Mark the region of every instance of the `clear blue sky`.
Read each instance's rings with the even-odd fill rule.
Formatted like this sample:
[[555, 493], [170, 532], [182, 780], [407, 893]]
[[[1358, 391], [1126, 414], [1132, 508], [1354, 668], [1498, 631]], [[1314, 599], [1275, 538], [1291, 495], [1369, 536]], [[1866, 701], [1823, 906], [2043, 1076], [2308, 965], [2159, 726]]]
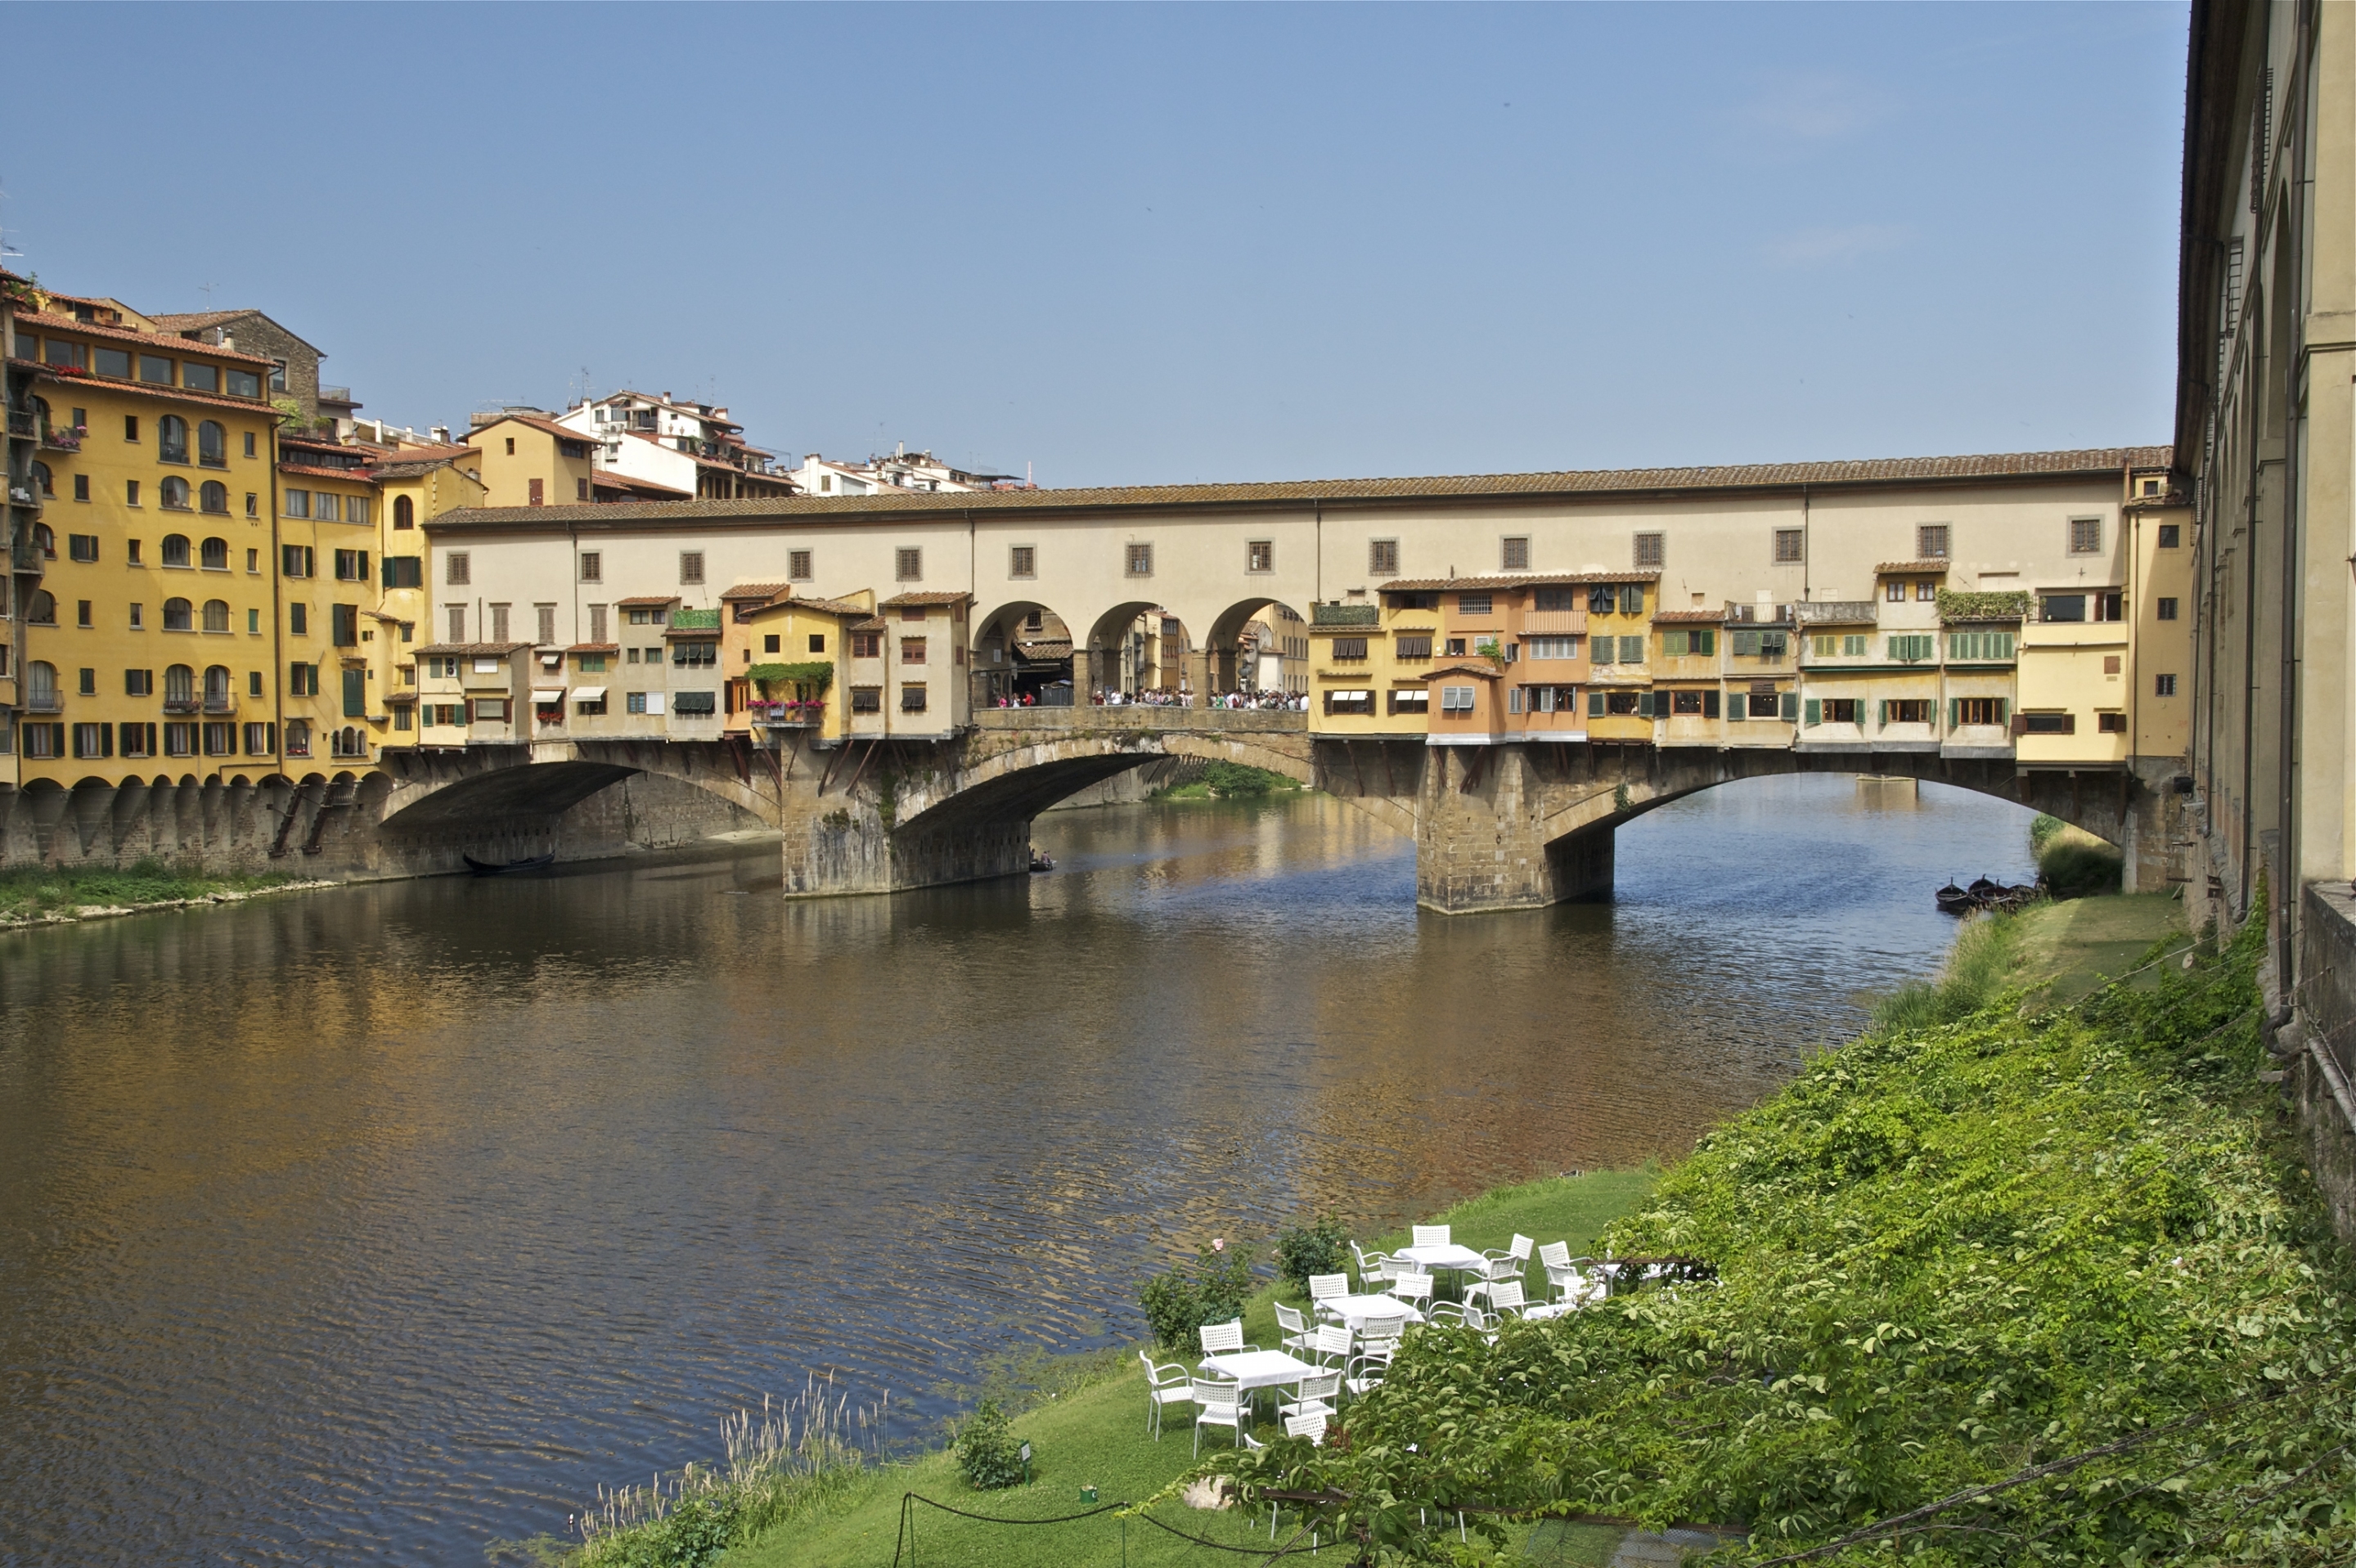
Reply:
[[1462, 472], [1977, 452], [2163, 441], [2168, 433], [2186, 7], [2118, 4], [1507, 7], [407, 5], [10, 8], [11, 32], [52, 65], [13, 69], [0, 222], [43, 283], [160, 311], [256, 305], [323, 347], [369, 412], [422, 426], [506, 400], [559, 407], [588, 383], [716, 398], [778, 453], [858, 456], [899, 440], [1068, 485]]

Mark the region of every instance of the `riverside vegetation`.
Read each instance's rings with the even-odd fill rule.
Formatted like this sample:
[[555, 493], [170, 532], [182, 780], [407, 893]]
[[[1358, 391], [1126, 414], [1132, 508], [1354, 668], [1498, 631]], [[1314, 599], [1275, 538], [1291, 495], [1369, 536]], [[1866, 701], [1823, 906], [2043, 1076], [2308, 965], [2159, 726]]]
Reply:
[[[1601, 1563], [1627, 1525], [1709, 1524], [1746, 1532], [1718, 1558], [1751, 1564], [2340, 1563], [2356, 1557], [2356, 1373], [2349, 1257], [2331, 1239], [2258, 1054], [2254, 936], [2219, 950], [2149, 937], [2169, 900], [2116, 898], [2053, 904], [1967, 926], [1941, 979], [1888, 997], [1860, 1039], [1815, 1059], [1788, 1088], [1714, 1134], [1665, 1179], [1616, 1172], [1505, 1189], [1442, 1215], [1472, 1246], [1500, 1246], [1515, 1230], [1622, 1254], [1705, 1258], [1716, 1285], [1639, 1290], [1547, 1324], [1507, 1323], [1496, 1341], [1439, 1327], [1413, 1335], [1381, 1389], [1345, 1408], [1324, 1448], [1276, 1437], [1258, 1454], [1216, 1448], [1194, 1464], [1179, 1414], [1165, 1442], [1147, 1440], [1134, 1352], [1038, 1360], [1023, 1387], [993, 1390], [1035, 1452], [1031, 1486], [980, 1492], [948, 1452], [815, 1480], [789, 1529], [735, 1515], [728, 1568], [839, 1568], [893, 1560], [905, 1491], [1009, 1519], [1080, 1514], [1083, 1486], [1135, 1509], [1026, 1530], [926, 1514], [923, 1560], [1015, 1565], [1202, 1561], [1203, 1549], [1145, 1524], [1159, 1519], [1214, 1541], [1343, 1548], [1339, 1562]], [[1210, 1514], [1180, 1504], [1183, 1485], [1207, 1471], [1236, 1485], [1245, 1506]], [[1246, 1305], [1247, 1338], [1272, 1344], [1271, 1289]], [[718, 1560], [706, 1554], [577, 1556], [582, 1562], [698, 1564]], [[2093, 953], [2123, 983], [2070, 975]], [[591, 1548], [638, 1550], [624, 1530]]]
[[223, 895], [243, 895], [294, 885], [295, 880], [281, 874], [213, 875], [146, 859], [127, 869], [20, 867], [0, 871], [0, 923], [76, 917], [81, 910], [115, 910], [211, 900]]

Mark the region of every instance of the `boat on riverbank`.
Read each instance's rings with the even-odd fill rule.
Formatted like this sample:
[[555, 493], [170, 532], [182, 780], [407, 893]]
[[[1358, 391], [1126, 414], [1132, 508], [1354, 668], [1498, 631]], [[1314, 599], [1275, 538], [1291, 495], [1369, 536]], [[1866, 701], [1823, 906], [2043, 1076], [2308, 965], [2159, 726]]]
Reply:
[[475, 876], [494, 876], [541, 869], [552, 865], [556, 857], [552, 851], [540, 856], [524, 858], [502, 863], [491, 863], [479, 860], [471, 856], [462, 854], [462, 859]]

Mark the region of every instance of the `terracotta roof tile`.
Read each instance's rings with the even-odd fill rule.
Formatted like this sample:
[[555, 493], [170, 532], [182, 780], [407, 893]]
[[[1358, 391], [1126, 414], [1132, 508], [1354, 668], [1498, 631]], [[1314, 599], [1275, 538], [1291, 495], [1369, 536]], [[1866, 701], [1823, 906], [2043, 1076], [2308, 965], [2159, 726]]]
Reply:
[[226, 359], [268, 369], [273, 363], [273, 359], [186, 339], [176, 335], [152, 334], [127, 327], [111, 326], [19, 309], [16, 312], [19, 323], [27, 323], [42, 336], [84, 334], [106, 339], [167, 350], [177, 355], [193, 352], [201, 357]]
[[1462, 673], [1491, 678], [1502, 677], [1504, 672], [1501, 668], [1485, 661], [1445, 661], [1430, 667], [1423, 673], [1427, 678], [1442, 675]]
[[367, 469], [320, 468], [281, 462], [277, 466], [278, 473], [318, 478], [344, 480], [364, 485], [370, 483], [374, 476], [373, 470]]
[[569, 655], [592, 654], [615, 654], [619, 652], [620, 645], [612, 643], [584, 643], [567, 646], [564, 651]]
[[531, 648], [533, 645], [527, 642], [497, 643], [431, 644], [414, 649], [413, 654], [420, 656], [454, 656], [465, 657], [502, 657]]
[[[2149, 446], [2018, 453], [1674, 468], [1003, 491], [919, 492], [893, 489], [861, 496], [809, 496], [699, 501], [642, 513], [614, 506], [487, 508], [445, 513], [438, 523], [457, 529], [534, 523], [552, 530], [581, 522], [611, 528], [637, 521], [789, 517], [852, 521], [881, 515], [999, 510], [1025, 513], [1151, 507], [1253, 506], [1485, 496], [1543, 502], [1590, 495], [1670, 494], [1758, 489], [1824, 488], [2115, 475], [2126, 466], [2168, 466], [2170, 448]], [[1637, 574], [1619, 572], [1598, 581], [1632, 581]]]
[[1911, 560], [1881, 562], [1875, 569], [1877, 574], [1931, 574], [1946, 573], [1952, 570], [1952, 563], [1945, 560]]
[[1530, 586], [1547, 586], [1656, 581], [1662, 573], [1655, 569], [1553, 573], [1521, 573], [1505, 575], [1392, 581], [1380, 585], [1379, 592], [1492, 591]]
[[666, 606], [679, 602], [680, 595], [660, 596], [635, 596], [624, 598], [616, 602], [619, 607], [629, 608]]
[[1692, 609], [1657, 611], [1649, 618], [1656, 624], [1718, 624], [1724, 620], [1724, 612], [1719, 609]]
[[100, 388], [111, 395], [142, 396], [164, 401], [193, 403], [230, 410], [244, 414], [275, 420], [277, 414], [267, 403], [186, 389], [93, 376], [55, 374], [54, 368], [36, 365], [32, 360], [10, 360], [37, 373], [36, 379], [59, 386]]
[[788, 582], [741, 583], [725, 591], [719, 596], [723, 602], [742, 599], [770, 600], [791, 588]]
[[541, 417], [518, 413], [505, 413], [485, 424], [469, 431], [470, 442], [504, 422], [514, 422], [525, 425], [564, 441], [595, 445], [595, 438]]
[[918, 591], [900, 593], [882, 602], [878, 608], [884, 609], [953, 605], [969, 601], [973, 595], [964, 591]]
[[864, 618], [873, 614], [866, 606], [855, 603], [814, 596], [796, 595], [763, 605], [762, 609], [787, 608], [814, 611], [845, 617]]
[[885, 629], [889, 624], [883, 617], [871, 615], [866, 618], [851, 624], [846, 629], [852, 631], [878, 631]]

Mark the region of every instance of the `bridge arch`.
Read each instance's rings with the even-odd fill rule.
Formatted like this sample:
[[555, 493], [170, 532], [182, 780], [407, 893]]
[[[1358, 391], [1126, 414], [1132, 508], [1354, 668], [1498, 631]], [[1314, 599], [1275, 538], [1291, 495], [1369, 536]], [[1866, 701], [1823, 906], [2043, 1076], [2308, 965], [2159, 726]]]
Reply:
[[1008, 598], [988, 612], [974, 615], [969, 663], [973, 675], [972, 704], [980, 709], [995, 708], [1003, 699], [1018, 705], [1026, 696], [1038, 705], [1086, 705], [1088, 697], [1076, 675], [1074, 634], [1069, 621], [1044, 601], [1032, 598]]
[[[1209, 688], [1214, 694], [1244, 690], [1307, 690], [1306, 616], [1295, 607], [1274, 596], [1255, 596], [1236, 602], [1209, 620], [1205, 645], [1205, 662], [1210, 673]], [[1278, 642], [1273, 649], [1258, 650], [1244, 647], [1244, 635], [1253, 623], [1265, 617], [1270, 623], [1269, 633]], [[1263, 678], [1267, 672], [1254, 667], [1249, 688], [1244, 685], [1247, 654], [1273, 654], [1277, 684]], [[1289, 639], [1300, 643], [1297, 650], [1284, 645]], [[1300, 677], [1285, 685], [1285, 677]]]
[[[1179, 614], [1160, 601], [1137, 599], [1117, 604], [1100, 613], [1090, 625], [1087, 640], [1093, 689], [1118, 690], [1133, 694], [1153, 690], [1198, 692], [1203, 683], [1194, 673], [1199, 645]], [[1145, 625], [1139, 624], [1148, 617], [1156, 618]]]

